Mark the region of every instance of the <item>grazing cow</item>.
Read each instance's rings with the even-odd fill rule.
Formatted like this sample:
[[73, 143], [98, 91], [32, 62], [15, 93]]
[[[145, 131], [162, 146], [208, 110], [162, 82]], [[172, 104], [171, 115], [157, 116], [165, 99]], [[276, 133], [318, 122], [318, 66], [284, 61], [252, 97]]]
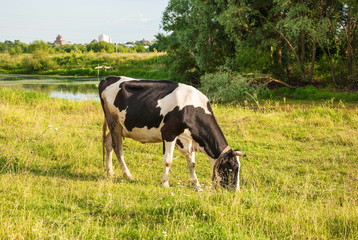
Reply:
[[[124, 175], [129, 179], [134, 179], [126, 165], [124, 159], [122, 143], [122, 138], [130, 138], [143, 143], [163, 142], [163, 151], [164, 173], [162, 177], [162, 183], [163, 187], [169, 187], [168, 176], [170, 168], [172, 164], [174, 147], [177, 146], [179, 150], [186, 158], [190, 174], [190, 179], [195, 189], [200, 190], [200, 185], [195, 172], [195, 159], [194, 152], [202, 152], [207, 154], [213, 163], [213, 181], [219, 185], [229, 189], [239, 190], [239, 178], [240, 164], [238, 156], [246, 156], [241, 152], [230, 148], [215, 118], [207, 97], [193, 87], [183, 84], [167, 81], [146, 80], [111, 76], [100, 82], [99, 87], [99, 94], [105, 117], [103, 129], [103, 139], [106, 162], [106, 169], [109, 176], [113, 176], [112, 159], [113, 148]], [[108, 124], [110, 133], [106, 136], [106, 128]]]

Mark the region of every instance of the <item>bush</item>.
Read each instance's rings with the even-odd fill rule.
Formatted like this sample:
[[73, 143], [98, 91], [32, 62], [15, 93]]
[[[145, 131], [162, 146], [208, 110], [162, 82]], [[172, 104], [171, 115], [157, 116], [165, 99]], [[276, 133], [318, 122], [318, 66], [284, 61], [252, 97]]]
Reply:
[[225, 103], [248, 100], [256, 100], [259, 98], [266, 98], [270, 95], [269, 91], [262, 85], [258, 85], [254, 86], [250, 85], [248, 79], [237, 73], [234, 73], [225, 69], [217, 72], [204, 75], [201, 79], [201, 85], [200, 90], [209, 97], [212, 102]]
[[43, 70], [50, 70], [55, 69], [57, 68], [57, 64], [47, 56], [47, 53], [40, 51], [36, 51], [28, 57], [23, 58], [22, 61], [23, 68], [29, 72], [31, 72]]

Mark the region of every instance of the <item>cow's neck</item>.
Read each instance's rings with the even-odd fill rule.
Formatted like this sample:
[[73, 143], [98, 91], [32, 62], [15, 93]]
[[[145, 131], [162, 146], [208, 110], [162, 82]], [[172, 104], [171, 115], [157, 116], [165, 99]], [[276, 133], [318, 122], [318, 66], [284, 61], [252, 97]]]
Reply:
[[224, 150], [224, 149], [228, 147], [228, 144], [222, 132], [215, 119], [213, 119], [209, 125], [200, 127], [195, 129], [191, 129], [192, 136], [195, 141], [203, 148], [205, 152], [210, 158], [215, 159], [219, 158], [219, 157]]
[[[228, 144], [220, 128], [218, 128], [219, 132], [218, 130], [214, 135], [210, 135], [206, 136], [208, 138], [206, 139], [205, 140], [206, 144], [205, 144], [204, 148], [207, 155], [212, 158], [215, 159], [219, 158], [219, 157], [227, 146], [228, 146]], [[215, 136], [213, 138], [209, 137], [211, 136]]]

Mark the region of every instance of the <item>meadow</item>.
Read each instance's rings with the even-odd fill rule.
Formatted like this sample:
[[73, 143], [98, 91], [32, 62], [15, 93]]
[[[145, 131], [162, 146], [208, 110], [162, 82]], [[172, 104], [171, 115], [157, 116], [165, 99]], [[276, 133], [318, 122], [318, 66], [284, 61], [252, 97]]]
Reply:
[[210, 162], [204, 154], [198, 154], [196, 168], [199, 180], [203, 185], [203, 192], [196, 192], [189, 185], [189, 175], [184, 158], [176, 151], [170, 178], [171, 189], [164, 189], [160, 185], [162, 171], [161, 144], [141, 144], [126, 138], [124, 145], [126, 163], [137, 181], [128, 181], [123, 178], [116, 162], [115, 167], [117, 178], [113, 180], [107, 179], [102, 162], [101, 130], [103, 118], [100, 103], [95, 101], [79, 102], [49, 98], [43, 94], [4, 88], [0, 88], [0, 239], [358, 239], [358, 112], [357, 103], [345, 103], [337, 101], [314, 101], [297, 102], [268, 100], [240, 105], [214, 105], [213, 109], [220, 125], [230, 145], [244, 152], [249, 156], [241, 159], [241, 191], [236, 193], [212, 188]]
[[[29, 54], [11, 55], [7, 53], [0, 53], [0, 74], [25, 74], [48, 75], [75, 76], [100, 76], [117, 75], [151, 79], [168, 79], [168, 73], [167, 68], [164, 63], [167, 54], [154, 52], [148, 53], [114, 53], [110, 54], [106, 53], [65, 53], [51, 54], [44, 52], [39, 51]], [[113, 67], [113, 70], [107, 71], [102, 69], [98, 72], [95, 67], [104, 65]]]

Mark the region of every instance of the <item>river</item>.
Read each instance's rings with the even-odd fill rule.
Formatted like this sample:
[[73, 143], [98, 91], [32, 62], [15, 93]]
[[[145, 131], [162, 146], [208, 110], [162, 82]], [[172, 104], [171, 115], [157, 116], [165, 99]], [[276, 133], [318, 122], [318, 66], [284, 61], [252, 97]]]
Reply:
[[51, 76], [15, 75], [11, 74], [0, 74], [0, 87], [9, 87], [13, 88], [26, 90], [31, 91], [36, 91], [44, 93], [53, 98], [57, 98], [73, 100], [77, 101], [84, 100], [95, 100], [99, 101], [97, 86], [100, 80], [96, 77], [73, 77]]

